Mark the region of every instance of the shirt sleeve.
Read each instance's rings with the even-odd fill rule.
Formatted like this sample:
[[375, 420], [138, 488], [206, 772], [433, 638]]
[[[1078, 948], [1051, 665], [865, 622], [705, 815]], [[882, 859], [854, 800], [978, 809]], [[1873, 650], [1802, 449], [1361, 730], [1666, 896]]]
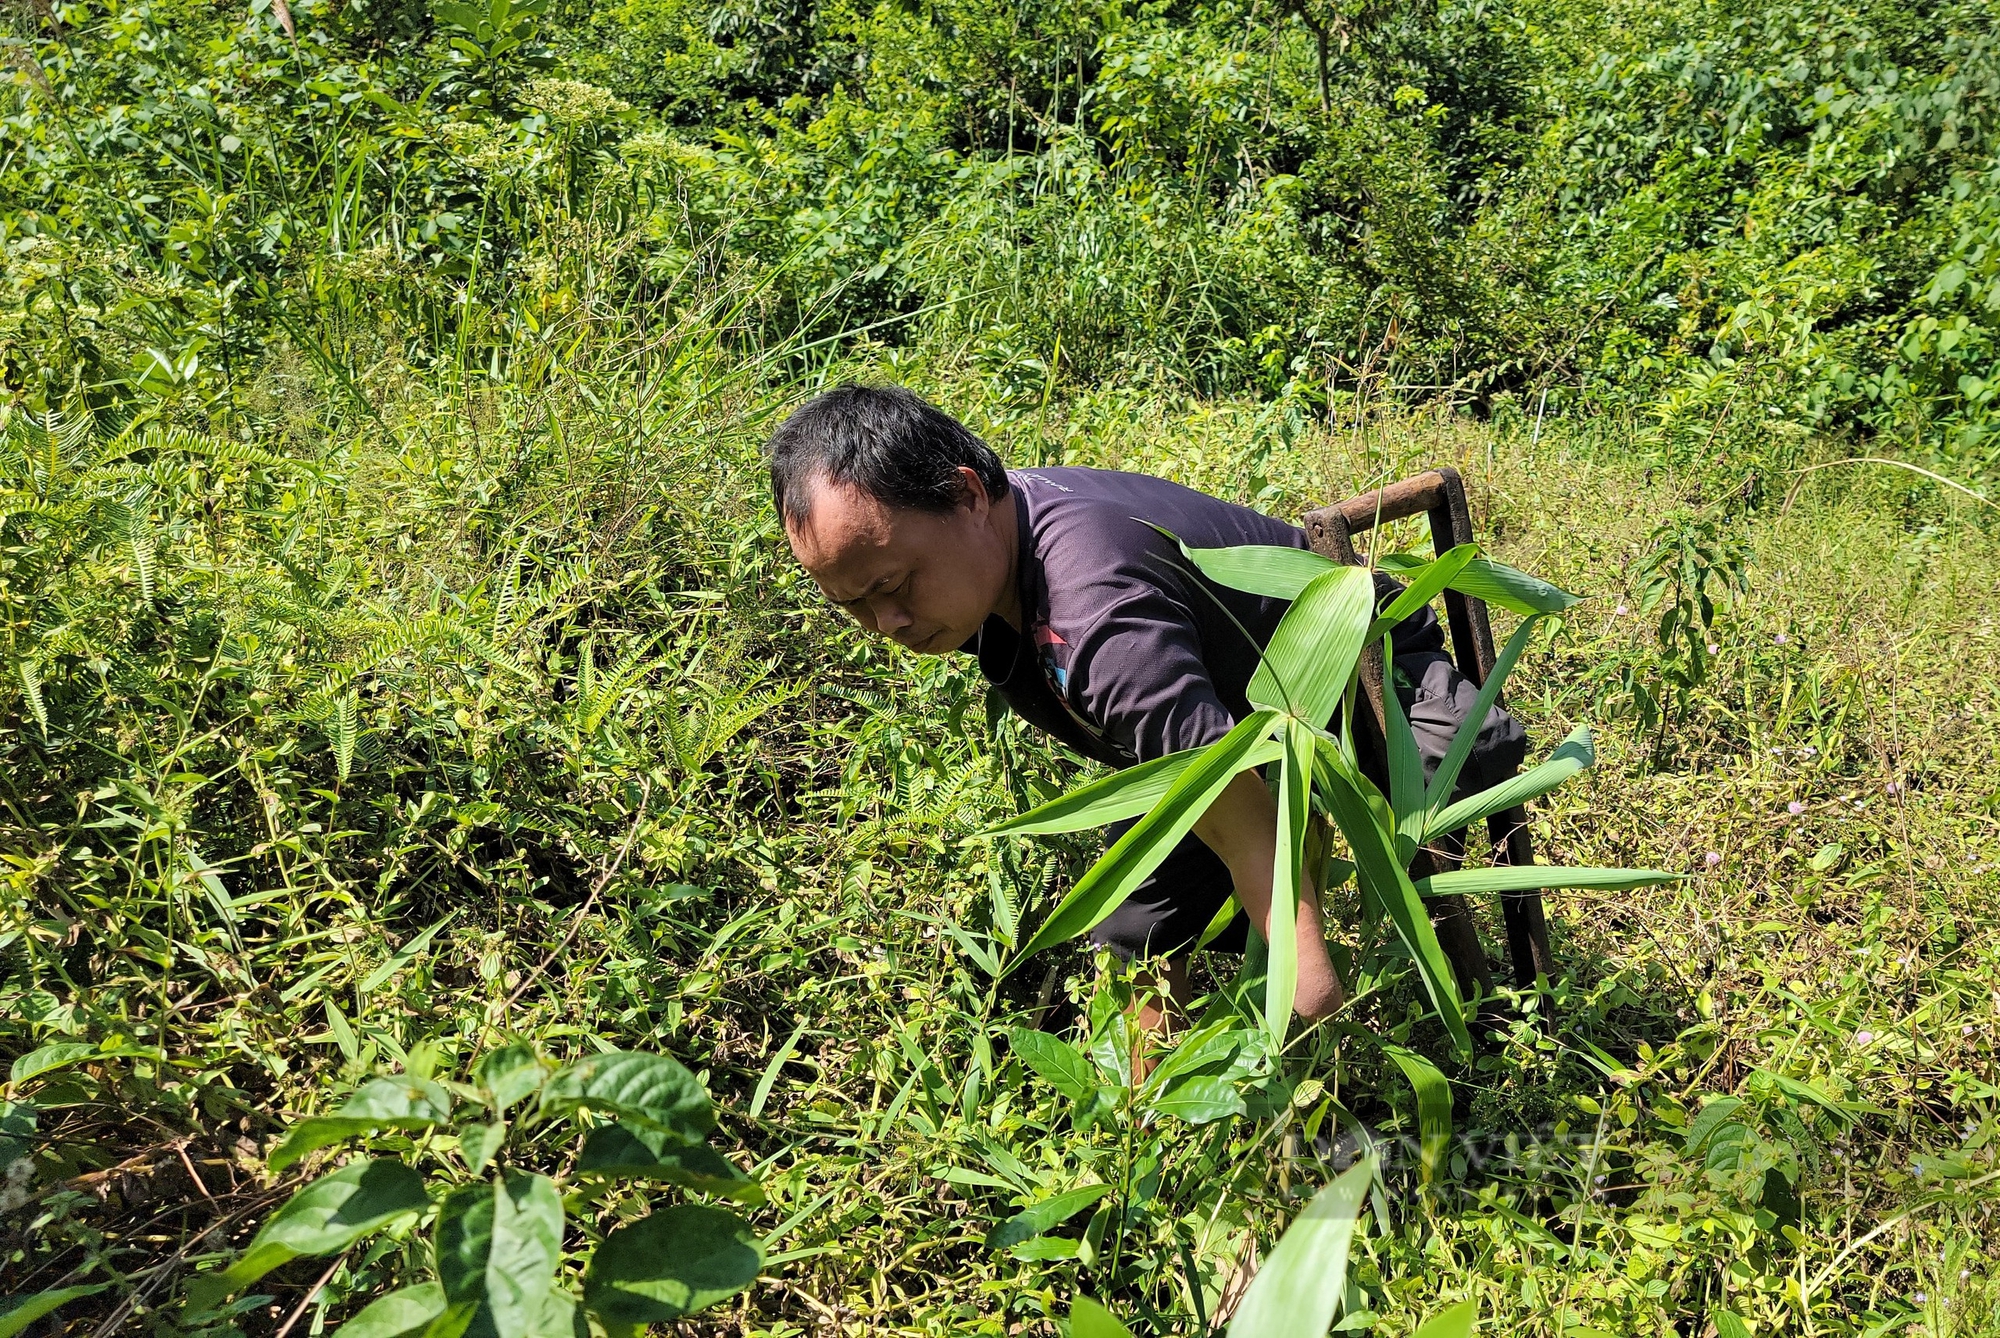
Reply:
[[1098, 725], [1110, 743], [1141, 763], [1223, 738], [1235, 723], [1220, 699], [1204, 661], [1195, 622], [1189, 610], [1175, 595], [1150, 582], [1135, 580], [1125, 587], [1074, 648], [1075, 677], [1070, 686], [1072, 700], [1082, 714]]

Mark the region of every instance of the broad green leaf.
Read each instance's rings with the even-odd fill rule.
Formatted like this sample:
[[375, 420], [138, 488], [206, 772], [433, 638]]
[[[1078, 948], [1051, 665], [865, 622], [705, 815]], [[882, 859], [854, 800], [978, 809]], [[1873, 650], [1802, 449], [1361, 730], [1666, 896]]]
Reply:
[[1064, 1222], [1113, 1192], [1114, 1186], [1107, 1184], [1085, 1186], [1058, 1194], [1033, 1205], [993, 1227], [986, 1236], [985, 1243], [989, 1249], [1003, 1249], [1043, 1233]]
[[1452, 1130], [1452, 1093], [1447, 1079], [1431, 1061], [1403, 1046], [1385, 1043], [1381, 1047], [1402, 1072], [1412, 1088], [1417, 1100], [1422, 1180], [1427, 1184], [1433, 1179], [1439, 1162], [1450, 1142]]
[[1461, 1054], [1470, 1055], [1472, 1047], [1455, 976], [1391, 834], [1384, 828], [1394, 817], [1370, 780], [1351, 770], [1336, 744], [1322, 738], [1317, 751], [1317, 776], [1331, 813], [1350, 843], [1361, 887], [1392, 920], [1412, 956], [1435, 1008]]
[[1686, 876], [1658, 870], [1533, 865], [1525, 866], [1498, 865], [1449, 871], [1416, 881], [1415, 886], [1420, 896], [1468, 895], [1566, 888], [1609, 890], [1623, 890], [1683, 880]]
[[1279, 546], [1242, 546], [1195, 550], [1182, 543], [1181, 550], [1209, 579], [1228, 587], [1271, 598], [1296, 599], [1312, 580], [1341, 565], [1310, 550]]
[[1223, 1077], [1203, 1076], [1186, 1079], [1150, 1098], [1147, 1104], [1156, 1113], [1173, 1117], [1189, 1124], [1199, 1125], [1229, 1116], [1242, 1116], [1247, 1108], [1232, 1082]]
[[0, 1300], [0, 1338], [12, 1338], [37, 1320], [72, 1300], [100, 1293], [113, 1284], [105, 1282], [71, 1286]]
[[1521, 624], [1498, 657], [1491, 673], [1483, 684], [1471, 710], [1460, 725], [1446, 754], [1431, 777], [1424, 802], [1427, 813], [1423, 826], [1426, 831], [1440, 830], [1435, 825], [1435, 818], [1448, 805], [1463, 767], [1469, 757], [1488, 714], [1496, 703], [1505, 681], [1525, 647], [1538, 621], [1531, 617]]
[[1439, 1313], [1424, 1323], [1416, 1332], [1413, 1338], [1469, 1338], [1473, 1331], [1477, 1310], [1476, 1301], [1468, 1300]]
[[1161, 1090], [1176, 1078], [1211, 1064], [1233, 1060], [1242, 1050], [1246, 1041], [1254, 1039], [1255, 1033], [1239, 1029], [1235, 1017], [1218, 1018], [1185, 1035], [1172, 1051], [1160, 1059], [1147, 1079], [1145, 1089], [1150, 1092]]
[[1298, 971], [1297, 908], [1302, 891], [1305, 841], [1308, 819], [1315, 737], [1311, 724], [1290, 717], [1282, 724], [1284, 751], [1280, 772], [1267, 946], [1268, 951], [1265, 1004], [1265, 1026], [1275, 1052], [1283, 1049], [1295, 1002]]
[[[1142, 814], [1155, 805], [1203, 749], [1189, 749], [1117, 772], [1077, 788], [1026, 813], [988, 829], [983, 835], [1019, 835], [1064, 833], [1095, 828]], [[1243, 765], [1256, 766], [1270, 762], [1279, 755], [1279, 745], [1273, 739], [1256, 748]]]
[[609, 1233], [591, 1258], [585, 1278], [584, 1305], [607, 1323], [638, 1325], [667, 1322], [706, 1308], [736, 1294], [754, 1282], [763, 1265], [763, 1248], [749, 1223], [722, 1209], [684, 1204], [664, 1209]]
[[71, 1066], [100, 1056], [101, 1052], [97, 1045], [85, 1042], [61, 1042], [43, 1046], [19, 1057], [12, 1064], [9, 1075], [10, 1082], [16, 1086], [44, 1073]]
[[584, 1141], [575, 1172], [579, 1175], [663, 1180], [694, 1191], [720, 1195], [753, 1205], [764, 1201], [760, 1185], [705, 1144], [682, 1145], [653, 1130], [614, 1124], [593, 1129]]
[[312, 1117], [295, 1124], [269, 1158], [268, 1165], [273, 1174], [279, 1174], [309, 1152], [352, 1138], [389, 1130], [420, 1130], [450, 1119], [451, 1097], [437, 1083], [405, 1077], [374, 1079], [360, 1087], [333, 1115]]
[[1377, 1172], [1374, 1157], [1364, 1157], [1328, 1187], [1319, 1192], [1279, 1240], [1252, 1283], [1227, 1330], [1228, 1338], [1324, 1338], [1345, 1293], [1349, 1248], [1361, 1206]]
[[1316, 726], [1329, 721], [1345, 692], [1366, 639], [1373, 608], [1373, 582], [1368, 572], [1360, 567], [1337, 566], [1314, 579], [1287, 610], [1276, 628], [1245, 693], [1252, 704], [1288, 713]]
[[1453, 582], [1477, 556], [1477, 545], [1465, 543], [1418, 567], [1399, 571], [1407, 584], [1390, 605], [1377, 615], [1369, 630], [1369, 640], [1373, 641], [1389, 634], [1394, 627], [1426, 605]]
[[[1710, 1310], [1709, 1317], [1718, 1338], [1751, 1338], [1749, 1327], [1743, 1319], [1727, 1308], [1717, 1306]], [[1877, 1329], [1870, 1332], [1881, 1333], [1885, 1330]]]
[[492, 1244], [495, 1190], [490, 1180], [468, 1184], [451, 1192], [440, 1204], [434, 1236], [435, 1267], [446, 1299], [451, 1306], [482, 1306], [485, 1300], [486, 1268]]
[[1139, 883], [1154, 871], [1237, 774], [1248, 766], [1255, 746], [1269, 734], [1277, 713], [1255, 710], [1179, 775], [1160, 802], [1111, 846], [1061, 902], [1008, 966], [1009, 972], [1042, 949], [1087, 932], [1115, 910]]
[[1089, 1064], [1073, 1045], [1059, 1037], [1035, 1030], [1017, 1027], [1008, 1029], [1009, 1048], [1028, 1067], [1073, 1101], [1085, 1101], [1096, 1088], [1097, 1079]]
[[548, 1073], [534, 1047], [524, 1042], [516, 1042], [485, 1053], [474, 1066], [474, 1080], [488, 1095], [495, 1114], [500, 1115], [515, 1104], [539, 1090]]
[[1090, 1298], [1079, 1296], [1075, 1300], [1071, 1313], [1069, 1332], [1070, 1338], [1134, 1338], [1130, 1330], [1104, 1307]]
[[337, 1329], [333, 1338], [396, 1338], [427, 1326], [445, 1312], [446, 1302], [443, 1286], [435, 1281], [404, 1288], [381, 1297], [366, 1306]]
[[[1511, 567], [1474, 557], [1446, 587], [1524, 616], [1560, 614], [1581, 601], [1580, 597], [1570, 594], [1547, 582]], [[1387, 554], [1377, 559], [1377, 566], [1398, 575], [1415, 572], [1428, 563], [1412, 554]]]
[[422, 1175], [397, 1160], [363, 1158], [307, 1185], [267, 1219], [241, 1257], [225, 1271], [196, 1278], [188, 1287], [189, 1308], [201, 1311], [294, 1258], [335, 1253], [401, 1217], [418, 1213], [430, 1206]]
[[535, 1173], [506, 1172], [492, 1200], [492, 1224], [485, 1271], [485, 1303], [498, 1338], [533, 1338], [546, 1332], [544, 1321], [561, 1253], [564, 1215], [560, 1196], [550, 1178]]
[[[1581, 725], [1557, 748], [1550, 758], [1528, 771], [1453, 804], [1424, 821], [1418, 844], [1428, 842], [1432, 837], [1457, 830], [1549, 792], [1596, 760], [1589, 726]], [[1407, 815], [1412, 811], [1399, 806], [1397, 811]]]
[[496, 1121], [489, 1124], [473, 1124], [462, 1127], [460, 1133], [460, 1151], [469, 1171], [475, 1175], [481, 1174], [498, 1151], [506, 1136], [507, 1128], [504, 1122]]
[[30, 1102], [0, 1100], [0, 1173], [20, 1158], [32, 1152], [38, 1119], [38, 1108]]
[[692, 1074], [671, 1057], [635, 1051], [613, 1051], [584, 1058], [555, 1073], [543, 1087], [540, 1108], [544, 1114], [567, 1113], [583, 1107], [612, 1113], [632, 1125], [660, 1130], [687, 1144], [702, 1142], [715, 1127], [709, 1094]]

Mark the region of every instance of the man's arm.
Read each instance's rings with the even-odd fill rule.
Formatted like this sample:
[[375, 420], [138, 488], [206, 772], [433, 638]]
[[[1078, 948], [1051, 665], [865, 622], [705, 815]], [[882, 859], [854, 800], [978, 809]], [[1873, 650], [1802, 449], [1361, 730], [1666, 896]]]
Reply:
[[[1238, 900], [1253, 923], [1268, 939], [1272, 898], [1277, 816], [1276, 802], [1263, 780], [1252, 770], [1238, 774], [1193, 828], [1197, 834], [1229, 868]], [[1298, 976], [1295, 1010], [1303, 1019], [1314, 1020], [1331, 1015], [1343, 1004], [1343, 988], [1328, 959], [1317, 895], [1309, 874], [1303, 874], [1296, 920]]]

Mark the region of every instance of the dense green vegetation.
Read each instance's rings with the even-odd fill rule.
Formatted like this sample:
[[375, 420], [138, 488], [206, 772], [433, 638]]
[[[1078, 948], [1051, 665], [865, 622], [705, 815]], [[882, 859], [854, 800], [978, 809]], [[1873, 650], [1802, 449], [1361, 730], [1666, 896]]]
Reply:
[[[451, 1095], [460, 1124], [408, 1120], [368, 1142], [391, 1179], [467, 1189], [492, 1157], [559, 1209], [565, 1287], [589, 1301], [591, 1252], [633, 1230], [664, 1191], [591, 1171], [589, 1143], [645, 1111], [580, 1098], [501, 1126], [492, 1056], [530, 1045], [556, 1075], [608, 1049], [673, 1056], [713, 1095], [720, 1167], [651, 1177], [736, 1199], [764, 1273], [683, 1330], [759, 1334], [1050, 1332], [1090, 1295], [1142, 1334], [1201, 1332], [1238, 1272], [1376, 1135], [1386, 1190], [1355, 1237], [1344, 1330], [1399, 1335], [1468, 1298], [1493, 1334], [1995, 1334], [2000, 696], [1992, 484], [2000, 470], [2000, 41], [1981, 3], [1734, 6], [1663, 0], [1164, 6], [456, 3], [32, 4], [9, 11], [1, 183], [0, 881], [0, 1293], [76, 1292], [37, 1331], [326, 1334], [390, 1289], [445, 1275], [445, 1222], [394, 1217], [386, 1232], [263, 1271], [244, 1247], [340, 1146], [287, 1166], [278, 1142], [387, 1075]], [[1119, 997], [1073, 949], [994, 977], [1096, 857], [1092, 839], [972, 840], [1088, 772], [986, 706], [971, 664], [910, 659], [844, 625], [793, 568], [764, 497], [755, 451], [776, 415], [830, 377], [893, 376], [964, 416], [1011, 459], [1146, 468], [1286, 516], [1436, 462], [1459, 464], [1492, 555], [1590, 598], [1534, 634], [1508, 688], [1542, 755], [1588, 722], [1601, 760], [1536, 812], [1544, 861], [1691, 873], [1657, 889], [1551, 894], [1560, 978], [1491, 1005], [1506, 1020], [1469, 1061], [1457, 1056], [1410, 955], [1376, 942], [1341, 1023], [1294, 1037], [1281, 1065], [1237, 1044], [1205, 1109], [1164, 1110], [1117, 1073]], [[1452, 1141], [1438, 1127], [1399, 1054], [1450, 1079]], [[1205, 976], [1225, 1022], [1262, 1002], [1218, 959]], [[1100, 1053], [1070, 1092], [1033, 1027]], [[1360, 950], [1357, 907], [1335, 893], [1336, 955]]]

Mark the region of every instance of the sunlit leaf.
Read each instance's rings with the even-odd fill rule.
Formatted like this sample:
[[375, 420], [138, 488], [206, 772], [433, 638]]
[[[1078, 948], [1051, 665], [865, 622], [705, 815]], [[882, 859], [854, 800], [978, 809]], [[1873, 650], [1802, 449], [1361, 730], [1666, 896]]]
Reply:
[[[1581, 601], [1580, 597], [1570, 594], [1547, 582], [1502, 564], [1475, 557], [1446, 587], [1524, 616], [1560, 614]], [[1425, 560], [1410, 554], [1385, 554], [1376, 559], [1377, 565], [1386, 571], [1400, 575], [1414, 572], [1427, 564]]]
[[1361, 1206], [1377, 1172], [1373, 1157], [1364, 1157], [1328, 1187], [1320, 1191], [1279, 1240], [1257, 1274], [1229, 1326], [1227, 1338], [1323, 1338], [1344, 1298], [1350, 1245]]
[[686, 1068], [668, 1056], [632, 1051], [611, 1051], [582, 1058], [551, 1076], [542, 1088], [540, 1107], [543, 1114], [564, 1114], [583, 1107], [610, 1113], [633, 1125], [655, 1129], [686, 1143], [702, 1142], [715, 1127], [709, 1093]]
[[985, 1243], [989, 1249], [1003, 1249], [1042, 1234], [1088, 1208], [1113, 1191], [1114, 1186], [1107, 1184], [1085, 1186], [1055, 1195], [1029, 1207], [993, 1227], [986, 1236]]
[[1404, 1046], [1384, 1043], [1381, 1048], [1397, 1066], [1410, 1084], [1417, 1099], [1422, 1177], [1426, 1184], [1432, 1180], [1452, 1134], [1452, 1095], [1448, 1080], [1432, 1062]]
[[1069, 1338], [1134, 1338], [1130, 1330], [1104, 1307], [1090, 1298], [1079, 1296], [1075, 1300], [1070, 1317]]
[[[1552, 790], [1596, 760], [1589, 726], [1580, 724], [1547, 760], [1526, 772], [1452, 804], [1424, 821], [1418, 844], [1427, 843], [1432, 837], [1459, 829], [1515, 807]], [[1407, 814], [1412, 811], [1399, 806], [1399, 812]]]
[[1038, 951], [1087, 932], [1115, 910], [1138, 884], [1154, 871], [1237, 774], [1247, 766], [1257, 744], [1267, 736], [1277, 717], [1272, 711], [1254, 711], [1179, 775], [1162, 800], [1109, 848], [1060, 903], [1009, 965], [1010, 972]]
[[1418, 1328], [1413, 1338], [1471, 1338], [1478, 1307], [1475, 1301], [1467, 1300], [1440, 1312]]
[[[1142, 814], [1155, 805], [1203, 749], [1188, 749], [1099, 778], [1023, 814], [988, 829], [985, 835], [1019, 835], [1064, 833], [1095, 828]], [[1244, 766], [1261, 766], [1275, 759], [1281, 750], [1275, 739], [1259, 745], [1245, 761]]]
[[1303, 891], [1304, 857], [1315, 739], [1312, 727], [1299, 719], [1287, 719], [1282, 725], [1284, 752], [1280, 772], [1267, 946], [1268, 954], [1264, 1023], [1275, 1050], [1282, 1050], [1293, 1012], [1298, 974], [1297, 905]]
[[451, 1097], [439, 1084], [406, 1076], [375, 1079], [361, 1086], [334, 1114], [307, 1118], [295, 1124], [269, 1158], [268, 1165], [273, 1174], [280, 1173], [308, 1153], [345, 1140], [389, 1130], [421, 1130], [449, 1120], [451, 1112]]
[[1658, 870], [1534, 865], [1530, 866], [1500, 865], [1453, 870], [1415, 881], [1415, 887], [1421, 896], [1468, 895], [1568, 888], [1606, 890], [1623, 890], [1683, 880], [1686, 876]]
[[610, 1232], [592, 1256], [585, 1278], [584, 1301], [586, 1308], [611, 1323], [639, 1325], [667, 1322], [706, 1308], [736, 1294], [754, 1282], [763, 1265], [762, 1246], [754, 1230], [738, 1216], [721, 1209], [685, 1204], [666, 1208]]
[[1073, 1101], [1085, 1101], [1096, 1088], [1097, 1079], [1089, 1064], [1072, 1044], [1056, 1036], [1026, 1028], [1011, 1028], [1008, 1033], [1009, 1048], [1028, 1067]]
[[196, 1278], [187, 1288], [190, 1309], [203, 1310], [296, 1257], [333, 1254], [400, 1218], [423, 1211], [429, 1204], [422, 1175], [397, 1160], [363, 1158], [305, 1186], [266, 1220], [243, 1254], [225, 1271]]
[[373, 1301], [339, 1327], [332, 1338], [396, 1338], [427, 1326], [445, 1311], [446, 1301], [442, 1284], [429, 1282], [394, 1291]]
[[541, 1088], [548, 1072], [533, 1046], [523, 1042], [515, 1042], [489, 1051], [480, 1058], [474, 1069], [474, 1080], [490, 1095], [495, 1114], [501, 1113]]
[[1156, 1114], [1174, 1117], [1188, 1124], [1199, 1125], [1230, 1116], [1242, 1116], [1246, 1111], [1245, 1103], [1233, 1083], [1223, 1077], [1201, 1076], [1186, 1079], [1151, 1097], [1146, 1104]]
[[1372, 614], [1374, 585], [1368, 572], [1360, 567], [1338, 566], [1313, 579], [1282, 617], [1246, 690], [1247, 699], [1255, 705], [1289, 713], [1315, 726], [1328, 722], [1344, 694], [1365, 641]]
[[0, 1338], [12, 1338], [39, 1319], [72, 1300], [96, 1294], [107, 1289], [113, 1284], [106, 1282], [65, 1287], [0, 1300]]
[[1408, 584], [1375, 619], [1369, 630], [1368, 639], [1373, 641], [1387, 635], [1400, 623], [1426, 605], [1453, 582], [1477, 556], [1477, 546], [1473, 544], [1460, 545], [1422, 566], [1402, 570], [1398, 573]]
[[576, 1166], [577, 1175], [662, 1180], [695, 1191], [720, 1195], [748, 1204], [762, 1203], [764, 1195], [759, 1184], [705, 1144], [681, 1144], [655, 1130], [614, 1123], [593, 1129], [586, 1137]]
[[1315, 762], [1320, 788], [1339, 827], [1348, 838], [1363, 887], [1390, 918], [1411, 954], [1432, 1002], [1461, 1055], [1471, 1054], [1471, 1041], [1454, 973], [1389, 830], [1394, 816], [1371, 782], [1354, 770], [1331, 741], [1321, 739]]
[[1271, 598], [1294, 600], [1315, 577], [1339, 568], [1339, 564], [1310, 550], [1279, 546], [1244, 546], [1204, 549], [1191, 548], [1182, 542], [1181, 550], [1208, 578], [1228, 587]]

